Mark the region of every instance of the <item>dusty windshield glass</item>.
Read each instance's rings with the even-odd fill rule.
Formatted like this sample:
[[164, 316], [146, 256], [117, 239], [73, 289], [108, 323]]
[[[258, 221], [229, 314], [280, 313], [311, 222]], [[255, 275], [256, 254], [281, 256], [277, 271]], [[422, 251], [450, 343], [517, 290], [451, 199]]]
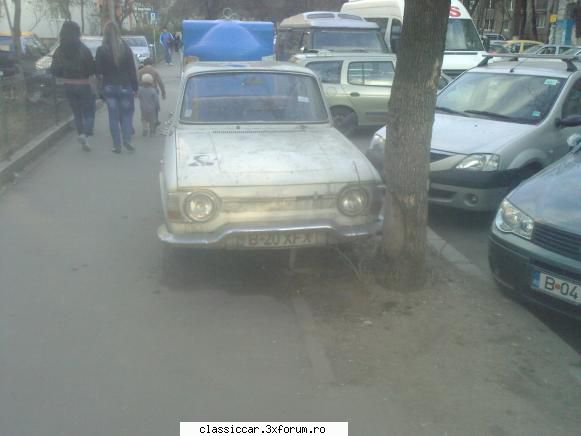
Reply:
[[484, 51], [483, 45], [481, 40], [472, 21], [467, 19], [450, 19], [448, 23], [445, 46], [445, 50], [450, 51]]
[[328, 121], [328, 117], [318, 84], [313, 77], [299, 74], [256, 72], [229, 72], [225, 73], [204, 74], [196, 75], [188, 79], [182, 103], [181, 121], [185, 123], [319, 123]]
[[356, 50], [374, 52], [382, 52], [386, 51], [383, 44], [379, 33], [374, 30], [355, 30], [340, 29], [336, 30], [319, 30], [314, 33], [313, 38], [313, 49], [323, 49], [339, 51], [351, 51]]
[[440, 110], [448, 112], [455, 112], [461, 115], [489, 118], [496, 118], [500, 120], [532, 124], [540, 122], [549, 113], [565, 82], [565, 78], [509, 74], [481, 73], [467, 73], [452, 83], [438, 96], [437, 106]]

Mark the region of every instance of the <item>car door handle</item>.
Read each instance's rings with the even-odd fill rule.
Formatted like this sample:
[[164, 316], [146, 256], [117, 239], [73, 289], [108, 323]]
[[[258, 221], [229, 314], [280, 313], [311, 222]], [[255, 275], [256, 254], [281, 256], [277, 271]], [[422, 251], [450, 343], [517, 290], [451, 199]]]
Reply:
[[350, 95], [352, 97], [358, 97], [361, 95], [357, 92], [351, 92]]

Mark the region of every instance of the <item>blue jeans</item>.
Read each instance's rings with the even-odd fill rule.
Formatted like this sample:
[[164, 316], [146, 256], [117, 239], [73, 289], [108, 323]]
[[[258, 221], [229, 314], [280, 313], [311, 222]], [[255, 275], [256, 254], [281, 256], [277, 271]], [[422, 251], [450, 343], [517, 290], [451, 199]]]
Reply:
[[105, 85], [103, 93], [108, 109], [110, 131], [113, 141], [114, 147], [120, 148], [122, 139], [123, 144], [131, 144], [131, 138], [133, 134], [134, 95], [134, 91], [130, 87], [126, 87], [118, 85]]
[[172, 59], [172, 50], [171, 46], [167, 45], [164, 45], [164, 50], [165, 60], [167, 64], [171, 63]]
[[91, 89], [90, 85], [78, 84], [71, 84], [65, 83], [64, 86], [65, 95], [69, 103], [73, 113], [76, 130], [79, 135], [83, 134], [84, 135], [91, 136], [93, 133], [95, 119], [96, 99]]

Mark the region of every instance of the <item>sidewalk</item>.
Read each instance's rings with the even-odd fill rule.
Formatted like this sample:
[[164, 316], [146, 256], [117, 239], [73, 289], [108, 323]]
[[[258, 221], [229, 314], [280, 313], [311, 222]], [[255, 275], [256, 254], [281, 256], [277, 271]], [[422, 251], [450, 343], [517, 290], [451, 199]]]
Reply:
[[[393, 425], [382, 434], [424, 435], [578, 435], [581, 424], [579, 405], [581, 401], [581, 358], [558, 337], [521, 306], [503, 296], [492, 282], [460, 270], [433, 252], [431, 258], [431, 279], [428, 288], [417, 292], [386, 290], [374, 284], [365, 285], [358, 281], [348, 269], [332, 263], [306, 270], [296, 283], [297, 292], [308, 301], [318, 326], [318, 334], [325, 347], [336, 384], [347, 390], [359, 386], [367, 386], [371, 397], [377, 398]], [[465, 270], [465, 266], [460, 258], [458, 264]], [[309, 259], [303, 259], [302, 264], [309, 265]]]

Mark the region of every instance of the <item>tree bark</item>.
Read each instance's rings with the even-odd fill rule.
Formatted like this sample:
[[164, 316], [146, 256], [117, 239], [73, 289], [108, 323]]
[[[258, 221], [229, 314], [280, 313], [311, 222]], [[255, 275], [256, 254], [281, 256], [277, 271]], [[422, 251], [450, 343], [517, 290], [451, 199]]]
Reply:
[[84, 0], [80, 0], [80, 6], [81, 24], [81, 33], [84, 34], [85, 32], [85, 18], [84, 13], [85, 15], [84, 6]]
[[523, 20], [523, 14], [522, 16], [523, 7], [523, 3], [527, 0], [514, 0], [513, 6], [513, 10], [511, 26], [511, 33], [510, 37], [513, 38], [519, 39], [521, 35], [521, 24]]
[[17, 59], [20, 60], [22, 56], [21, 31], [21, 0], [13, 0], [14, 4], [14, 14], [12, 28], [12, 32], [13, 42], [15, 49], [15, 54]]
[[538, 35], [536, 23], [536, 13], [535, 0], [527, 0], [526, 13], [524, 36], [527, 39], [538, 40]]
[[388, 107], [387, 132], [385, 154], [386, 199], [384, 229], [384, 245], [392, 285], [403, 288], [416, 288], [422, 285], [425, 279], [425, 268], [428, 198], [429, 156], [437, 89], [442, 63], [450, 4], [450, 0], [406, 0], [405, 5], [400, 54], [398, 58], [395, 76]]

